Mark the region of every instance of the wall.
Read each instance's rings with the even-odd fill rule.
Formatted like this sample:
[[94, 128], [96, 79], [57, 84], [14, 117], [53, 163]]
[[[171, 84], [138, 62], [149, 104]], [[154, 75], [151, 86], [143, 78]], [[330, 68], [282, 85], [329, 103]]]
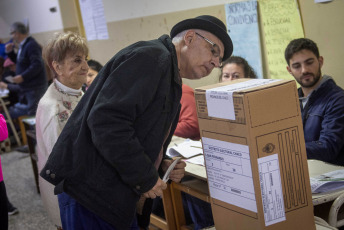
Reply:
[[[135, 41], [153, 39], [163, 34], [168, 34], [173, 25], [181, 20], [203, 14], [215, 15], [225, 22], [224, 4], [234, 2], [234, 0], [176, 0], [172, 1], [166, 0], [103, 0], [106, 20], [108, 24], [110, 39], [101, 41], [89, 41], [90, 57], [98, 60], [103, 64], [122, 48]], [[313, 0], [299, 0], [300, 10], [304, 26], [305, 36], [317, 42], [325, 61], [323, 72], [333, 76], [339, 85], [344, 87], [344, 68], [341, 59], [344, 55], [343, 39], [344, 35], [344, 0], [336, 0], [326, 4], [315, 4]], [[56, 32], [71, 30], [76, 32], [77, 28], [76, 12], [73, 0], [0, 0], [0, 38], [8, 38], [10, 25], [15, 21], [20, 21], [25, 18], [29, 19], [31, 34], [37, 39], [40, 44], [44, 45], [51, 36]], [[210, 77], [195, 81], [185, 80], [184, 82], [192, 87], [196, 87], [217, 82], [218, 71], [214, 70]], [[263, 61], [264, 73], [267, 73], [265, 64], [264, 44], [262, 44], [263, 50]], [[56, 7], [58, 12], [52, 13], [48, 10], [52, 7]]]
[[[134, 42], [141, 40], [155, 39], [163, 34], [168, 34], [173, 25], [181, 20], [203, 14], [210, 14], [218, 17], [224, 21], [224, 3], [234, 2], [231, 0], [200, 0], [196, 1], [192, 0], [128, 0], [124, 1], [116, 0], [103, 0], [105, 12], [105, 17], [108, 24], [110, 39], [106, 40], [89, 42], [90, 53], [90, 57], [99, 61], [104, 64], [117, 52], [124, 47]], [[40, 44], [45, 45], [48, 40], [56, 32], [71, 30], [76, 32], [77, 28], [76, 11], [74, 1], [68, 0], [0, 0], [0, 31], [6, 31], [0, 34], [0, 38], [8, 39], [9, 27], [15, 21], [22, 21], [23, 18], [28, 18], [30, 23], [30, 30], [32, 35]], [[218, 71], [214, 70], [211, 76], [201, 80], [190, 81], [186, 80], [184, 81], [192, 87], [200, 86], [217, 82]], [[55, 6], [57, 9], [57, 13], [50, 13], [49, 8]], [[39, 15], [36, 10], [39, 9]]]
[[343, 12], [344, 8], [344, 0], [335, 0], [329, 3], [323, 4], [315, 4], [313, 0], [299, 0], [300, 9], [304, 26], [305, 37], [309, 38], [315, 41], [319, 47], [320, 53], [324, 58], [324, 64], [322, 70], [323, 74], [327, 74], [333, 77], [339, 86], [344, 87], [344, 66], [343, 62], [344, 52], [344, 16]]
[[[30, 32], [33, 34], [40, 33], [48, 31], [58, 30], [63, 29], [62, 21], [59, 7], [58, 0], [0, 0], [0, 38], [7, 38], [9, 34], [10, 30], [10, 26], [13, 22], [18, 21], [23, 21], [24, 19], [28, 19], [30, 27]], [[53, 13], [48, 10], [52, 7], [56, 7], [57, 11]]]
[[[178, 22], [184, 19], [193, 17], [204, 14], [208, 14], [216, 16], [224, 21], [225, 19], [225, 13], [223, 5], [209, 7], [182, 11], [151, 16], [108, 23], [108, 27], [110, 39], [106, 40], [89, 41], [90, 53], [90, 57], [100, 61], [101, 63], [105, 63], [108, 60], [121, 49], [128, 45], [141, 40], [148, 40], [155, 39], [164, 34], [168, 34], [173, 26]], [[183, 82], [193, 87], [197, 87], [203, 85], [211, 84], [217, 82], [218, 71], [214, 70], [211, 76], [210, 76], [200, 80], [192, 80], [184, 79]]]

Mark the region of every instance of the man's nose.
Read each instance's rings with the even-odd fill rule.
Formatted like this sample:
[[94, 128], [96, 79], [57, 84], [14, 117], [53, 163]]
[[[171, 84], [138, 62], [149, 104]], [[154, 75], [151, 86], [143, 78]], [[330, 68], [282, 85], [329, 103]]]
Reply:
[[301, 64], [301, 69], [302, 73], [307, 73], [308, 71], [309, 73], [308, 68], [304, 63], [302, 66]]
[[86, 60], [83, 62], [83, 64], [82, 68], [85, 69], [87, 69], [88, 71], [89, 67]]
[[211, 62], [214, 67], [219, 68], [221, 67], [221, 64], [220, 57], [211, 56], [213, 57], [212, 58]]

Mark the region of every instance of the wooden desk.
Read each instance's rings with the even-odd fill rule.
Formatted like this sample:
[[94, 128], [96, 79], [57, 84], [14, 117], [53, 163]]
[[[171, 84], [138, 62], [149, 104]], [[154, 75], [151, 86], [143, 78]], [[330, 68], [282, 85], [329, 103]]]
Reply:
[[[177, 229], [188, 229], [185, 225], [185, 219], [183, 207], [181, 197], [181, 191], [185, 192], [202, 200], [210, 203], [211, 198], [209, 192], [207, 182], [206, 170], [204, 166], [195, 165], [188, 163], [186, 169], [186, 174], [195, 178], [194, 180], [189, 181], [181, 183], [171, 183], [171, 190], [172, 198], [174, 209], [174, 213], [176, 220]], [[328, 222], [331, 226], [335, 227], [344, 226], [344, 220], [337, 221], [338, 212], [340, 208], [344, 202], [344, 190], [338, 190], [336, 191], [319, 194], [312, 194], [313, 205], [315, 206], [327, 202], [333, 202], [329, 215]], [[309, 168], [310, 176], [314, 176], [338, 169], [343, 169], [343, 167], [339, 166], [330, 165], [320, 161], [309, 160], [308, 163]], [[317, 229], [334, 229], [329, 227], [317, 224]]]
[[[313, 206], [320, 205], [326, 203], [332, 203], [329, 209], [328, 217], [327, 221], [331, 226], [335, 227], [339, 227], [344, 226], [344, 219], [338, 220], [339, 211], [342, 206], [344, 202], [344, 189], [340, 189], [329, 192], [316, 194], [312, 194]], [[344, 167], [331, 164], [316, 160], [308, 160], [309, 171], [310, 177], [314, 177], [334, 170], [344, 169]]]
[[[316, 223], [316, 230], [336, 230], [337, 228], [332, 227], [328, 225], [325, 223]], [[205, 230], [216, 230], [216, 228], [214, 227], [209, 227], [211, 228], [202, 229]]]
[[159, 228], [159, 229], [168, 230], [175, 230], [177, 229], [176, 224], [174, 211], [173, 206], [171, 191], [172, 191], [171, 186], [171, 184], [167, 184], [167, 188], [163, 191], [163, 199], [162, 197], [163, 202], [165, 217], [165, 219], [153, 214], [151, 214], [150, 221], [151, 224]]

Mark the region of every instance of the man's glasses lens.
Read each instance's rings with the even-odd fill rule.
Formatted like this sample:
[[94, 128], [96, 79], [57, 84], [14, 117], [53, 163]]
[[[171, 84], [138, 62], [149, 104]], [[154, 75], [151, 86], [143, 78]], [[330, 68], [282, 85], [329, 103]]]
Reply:
[[195, 33], [206, 41], [210, 44], [211, 44], [212, 48], [211, 51], [213, 56], [217, 58], [219, 58], [219, 61], [221, 67], [222, 65], [222, 58], [220, 56], [220, 49], [218, 45], [207, 38], [206, 38], [198, 33], [196, 31]]

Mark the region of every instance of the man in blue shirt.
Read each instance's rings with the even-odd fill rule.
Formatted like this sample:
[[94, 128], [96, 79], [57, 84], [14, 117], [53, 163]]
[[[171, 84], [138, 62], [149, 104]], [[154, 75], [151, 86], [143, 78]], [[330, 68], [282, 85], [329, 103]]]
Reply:
[[288, 65], [287, 70], [301, 86], [298, 90], [303, 123], [304, 133], [307, 155], [308, 159], [315, 159], [339, 165], [344, 165], [344, 93], [343, 89], [336, 85], [335, 81], [331, 77], [326, 75], [322, 75], [321, 70], [324, 61], [323, 57], [319, 55], [319, 51], [316, 43], [309, 39], [301, 38], [290, 42], [285, 51], [285, 58]]

